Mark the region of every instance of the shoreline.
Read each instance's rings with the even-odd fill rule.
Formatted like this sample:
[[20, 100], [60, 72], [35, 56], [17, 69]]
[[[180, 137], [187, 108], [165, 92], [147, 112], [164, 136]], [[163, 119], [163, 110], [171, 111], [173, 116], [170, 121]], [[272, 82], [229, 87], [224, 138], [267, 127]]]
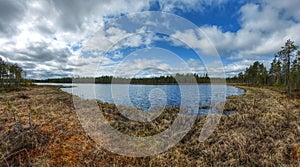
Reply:
[[[219, 83], [221, 84], [214, 84], [217, 85], [222, 85], [234, 87], [238, 88], [244, 91], [242, 94], [238, 95], [234, 95], [226, 96], [226, 101], [223, 101], [216, 105], [217, 107], [217, 111], [218, 111], [223, 114], [227, 114], [224, 112], [235, 112], [234, 109], [235, 111], [234, 107], [233, 109], [229, 107], [229, 109], [224, 106], [228, 100], [229, 97], [232, 96], [240, 96], [244, 94], [246, 94], [246, 89], [242, 87], [239, 87], [233, 84], [229, 85], [227, 84], [223, 84]], [[68, 88], [77, 87], [75, 86], [69, 86], [59, 85], [59, 83], [53, 83], [56, 85], [47, 85], [47, 83], [44, 84], [46, 85], [36, 85], [36, 84], [33, 86], [44, 86], [57, 87], [61, 89], [62, 88]], [[199, 103], [199, 110], [196, 115], [197, 117], [200, 113], [200, 109], [207, 109], [211, 108], [211, 105], [200, 105]], [[107, 103], [112, 105], [116, 105], [114, 103], [104, 102], [98, 99], [88, 99], [91, 100], [95, 100], [103, 103]], [[63, 91], [66, 93], [70, 94], [70, 95], [78, 97], [77, 95], [74, 95], [71, 93]], [[173, 105], [175, 106], [168, 106], [167, 108], [177, 107], [181, 107], [179, 106]], [[125, 106], [121, 105], [121, 107], [125, 107], [130, 108], [133, 106]], [[202, 85], [206, 83], [201, 83], [203, 84], [196, 84], [198, 85]], [[143, 111], [145, 111], [142, 109], [137, 109]], [[143, 84], [137, 84], [140, 85], [145, 85]], [[66, 83], [61, 83], [64, 84]], [[185, 85], [184, 83], [183, 85]]]
[[[300, 162], [300, 103], [299, 99], [287, 99], [285, 95], [268, 89], [240, 86], [238, 87], [246, 90], [243, 95], [229, 97], [225, 104], [237, 109], [237, 113], [222, 116], [219, 124], [210, 137], [201, 144], [198, 140], [201, 129], [205, 121], [206, 116], [197, 120], [189, 133], [178, 143], [174, 147], [163, 153], [149, 157], [137, 158], [122, 156], [112, 153], [97, 147], [93, 140], [84, 132], [74, 110], [72, 99], [72, 95], [62, 91], [58, 86], [32, 86], [17, 92], [10, 92], [1, 96], [0, 107], [0, 137], [1, 141], [0, 154], [2, 166], [11, 165], [30, 165], [34, 166], [43, 165], [95, 165], [104, 166], [108, 164], [115, 165], [130, 165], [149, 166], [180, 165], [180, 164], [205, 166], [234, 165], [288, 165], [297, 166]], [[149, 124], [148, 129], [144, 129], [144, 125], [134, 122], [124, 121], [118, 114], [112, 104], [100, 103], [99, 108], [107, 109], [106, 117], [110, 120], [112, 125], [125, 133], [133, 134], [137, 131], [139, 135], [154, 134], [168, 128], [172, 122], [170, 111], [177, 111], [175, 106], [163, 113], [164, 118], [159, 118], [153, 125]]]
[[226, 85], [230, 86], [232, 85], [228, 85], [225, 81], [224, 83], [219, 82], [213, 83], [196, 83], [198, 84], [190, 83], [184, 83], [176, 84], [172, 83], [158, 84], [148, 84], [132, 83], [85, 83], [81, 82], [83, 83], [33, 83], [34, 85], [41, 86], [38, 84], [41, 84], [43, 86], [47, 86], [47, 84], [56, 84], [54, 85], [50, 85], [53, 86], [61, 86], [58, 84], [96, 84], [94, 85], [101, 84], [106, 85], [113, 84], [126, 85], [130, 84], [135, 85]]

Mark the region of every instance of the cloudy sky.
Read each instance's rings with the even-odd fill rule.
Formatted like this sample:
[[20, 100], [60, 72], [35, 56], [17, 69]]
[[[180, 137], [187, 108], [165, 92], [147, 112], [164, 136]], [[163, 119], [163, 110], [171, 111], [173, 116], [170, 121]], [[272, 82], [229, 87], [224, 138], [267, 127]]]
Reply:
[[300, 0], [267, 0], [245, 1], [217, 0], [213, 1], [205, 0], [167, 0], [163, 1], [117, 0], [110, 1], [104, 0], [72, 0], [24, 0], [0, 0], [0, 58], [13, 63], [18, 63], [27, 73], [28, 78], [42, 79], [55, 77], [109, 75], [129, 77], [134, 76], [150, 76], [192, 72], [199, 73], [210, 72], [217, 75], [223, 72], [228, 76], [234, 76], [258, 59], [268, 66], [273, 56], [277, 52], [287, 39], [295, 41], [296, 45], [300, 45]]

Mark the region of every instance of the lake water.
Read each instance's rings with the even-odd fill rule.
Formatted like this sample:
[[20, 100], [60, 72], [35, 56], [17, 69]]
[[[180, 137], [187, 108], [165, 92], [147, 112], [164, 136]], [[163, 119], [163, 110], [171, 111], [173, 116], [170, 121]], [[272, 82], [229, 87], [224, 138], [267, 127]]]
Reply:
[[240, 95], [244, 93], [244, 90], [232, 86], [220, 85], [201, 84], [197, 85], [150, 85], [118, 84], [54, 84], [50, 84], [52, 85], [75, 86], [71, 88], [62, 88], [63, 91], [73, 94], [85, 99], [97, 99], [103, 102], [113, 103], [117, 105], [129, 106], [133, 106], [144, 110], [148, 110], [154, 107], [182, 106], [195, 105], [208, 106], [214, 103], [216, 104], [220, 102], [225, 101], [227, 96], [234, 95]]

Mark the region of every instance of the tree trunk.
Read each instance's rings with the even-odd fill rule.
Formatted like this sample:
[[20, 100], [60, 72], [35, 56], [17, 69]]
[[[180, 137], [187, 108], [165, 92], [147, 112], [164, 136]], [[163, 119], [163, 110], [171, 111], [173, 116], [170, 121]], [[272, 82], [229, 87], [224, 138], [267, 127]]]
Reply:
[[290, 56], [288, 53], [287, 58], [287, 79], [288, 91], [287, 89], [288, 93], [288, 97], [291, 97], [291, 90], [290, 75]]

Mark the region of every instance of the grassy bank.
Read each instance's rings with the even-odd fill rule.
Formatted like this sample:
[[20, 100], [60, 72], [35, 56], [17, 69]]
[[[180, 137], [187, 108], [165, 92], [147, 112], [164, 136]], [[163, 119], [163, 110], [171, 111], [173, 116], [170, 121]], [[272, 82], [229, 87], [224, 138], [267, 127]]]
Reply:
[[[169, 150], [163, 153], [149, 157], [138, 158], [122, 156], [109, 152], [101, 148], [87, 136], [80, 124], [73, 107], [72, 96], [62, 91], [57, 87], [43, 86], [27, 87], [20, 91], [1, 94], [0, 109], [0, 154], [1, 166], [20, 165], [47, 166], [63, 166], [67, 165], [78, 166], [88, 165], [99, 166], [113, 165], [126, 166], [209, 166], [231, 165], [248, 166], [252, 165], [267, 166], [289, 165], [294, 166], [300, 166], [300, 101], [296, 99], [289, 99], [283, 94], [269, 89], [238, 86], [246, 90], [246, 94], [239, 96], [231, 96], [225, 105], [225, 110], [236, 110], [236, 114], [223, 115], [218, 126], [210, 137], [203, 142], [197, 141], [206, 117], [198, 118], [192, 129], [182, 140]], [[175, 107], [167, 108], [158, 118], [151, 122], [143, 124], [129, 120], [123, 117], [119, 113], [114, 105], [98, 102], [99, 107], [111, 125], [122, 132], [130, 135], [143, 136], [152, 135], [163, 131], [168, 128], [176, 116], [179, 109]]]

